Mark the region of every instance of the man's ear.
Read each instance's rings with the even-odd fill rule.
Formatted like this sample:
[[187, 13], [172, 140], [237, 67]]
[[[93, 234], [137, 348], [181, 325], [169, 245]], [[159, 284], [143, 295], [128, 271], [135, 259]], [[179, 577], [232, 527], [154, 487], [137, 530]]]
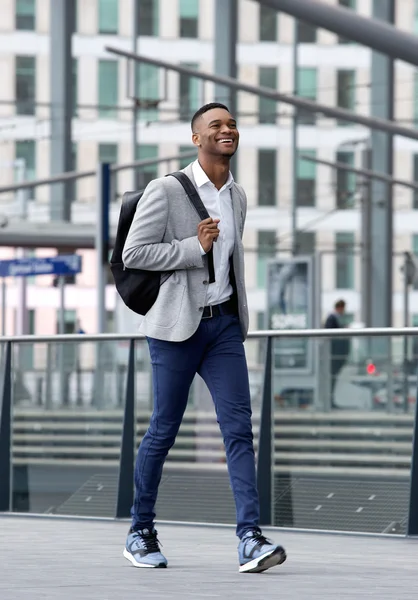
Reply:
[[200, 135], [197, 133], [193, 133], [192, 136], [192, 141], [195, 146], [200, 146]]

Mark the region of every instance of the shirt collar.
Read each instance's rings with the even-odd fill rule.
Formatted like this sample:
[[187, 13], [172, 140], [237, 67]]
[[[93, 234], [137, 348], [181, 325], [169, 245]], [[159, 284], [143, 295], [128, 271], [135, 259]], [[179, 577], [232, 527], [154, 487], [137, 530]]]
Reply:
[[[205, 172], [202, 168], [198, 160], [196, 160], [192, 165], [193, 174], [197, 187], [199, 188], [208, 183], [211, 183], [208, 177]], [[234, 181], [231, 171], [229, 174], [226, 184], [220, 189], [230, 188]]]

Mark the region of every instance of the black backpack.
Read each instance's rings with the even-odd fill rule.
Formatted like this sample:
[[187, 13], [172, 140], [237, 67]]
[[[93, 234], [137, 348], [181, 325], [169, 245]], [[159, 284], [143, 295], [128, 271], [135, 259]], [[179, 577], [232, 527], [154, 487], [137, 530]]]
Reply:
[[[126, 192], [123, 196], [116, 236], [115, 243], [110, 262], [110, 266], [118, 293], [128, 308], [140, 315], [145, 315], [154, 304], [158, 296], [160, 286], [171, 276], [172, 272], [162, 272], [125, 268], [122, 259], [122, 253], [136, 210], [137, 205], [145, 190], [137, 192]], [[178, 180], [185, 190], [192, 204], [198, 213], [202, 221], [209, 216], [194, 186], [188, 177], [182, 171], [169, 174]], [[213, 250], [207, 252], [209, 272], [209, 283], [215, 282], [213, 260]]]

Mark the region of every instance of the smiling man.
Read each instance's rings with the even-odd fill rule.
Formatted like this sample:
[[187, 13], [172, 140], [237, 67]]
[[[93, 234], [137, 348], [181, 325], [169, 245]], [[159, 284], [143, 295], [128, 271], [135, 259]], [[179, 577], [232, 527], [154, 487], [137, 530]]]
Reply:
[[132, 509], [132, 522], [123, 555], [136, 567], [167, 567], [167, 560], [161, 553], [154, 524], [156, 499], [165, 459], [176, 438], [186, 407], [191, 384], [196, 373], [200, 374], [210, 390], [224, 441], [231, 485], [236, 506], [239, 566], [240, 572], [260, 572], [285, 561], [286, 555], [283, 548], [266, 539], [259, 528], [259, 503], [256, 485], [255, 461], [251, 420], [251, 405], [247, 366], [243, 343], [248, 331], [248, 313], [244, 277], [244, 249], [241, 241], [247, 206], [244, 190], [235, 182], [229, 169], [231, 158], [238, 148], [239, 136], [236, 122], [226, 106], [214, 102], [199, 109], [192, 119], [192, 140], [198, 151], [198, 159], [183, 170], [197, 190], [210, 217], [201, 221], [180, 183], [172, 176], [151, 181], [139, 202], [123, 252], [123, 260], [126, 267], [162, 272], [171, 271], [172, 276], [163, 278], [157, 300], [143, 320], [141, 330], [147, 336], [153, 371], [154, 408], [149, 427], [139, 447], [135, 470], [135, 497]]

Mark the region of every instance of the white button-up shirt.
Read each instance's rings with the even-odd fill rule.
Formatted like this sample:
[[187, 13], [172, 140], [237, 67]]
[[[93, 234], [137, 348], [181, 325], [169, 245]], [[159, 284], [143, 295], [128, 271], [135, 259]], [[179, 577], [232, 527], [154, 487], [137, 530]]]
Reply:
[[235, 241], [234, 217], [232, 204], [231, 189], [234, 181], [231, 172], [225, 185], [219, 190], [209, 179], [197, 160], [192, 165], [193, 173], [200, 197], [208, 213], [212, 219], [220, 219], [218, 226], [220, 232], [217, 240], [213, 245], [213, 253], [215, 277], [215, 282], [209, 285], [206, 300], [206, 305], [215, 305], [226, 301], [234, 294], [229, 275], [230, 265], [229, 260], [233, 252]]

